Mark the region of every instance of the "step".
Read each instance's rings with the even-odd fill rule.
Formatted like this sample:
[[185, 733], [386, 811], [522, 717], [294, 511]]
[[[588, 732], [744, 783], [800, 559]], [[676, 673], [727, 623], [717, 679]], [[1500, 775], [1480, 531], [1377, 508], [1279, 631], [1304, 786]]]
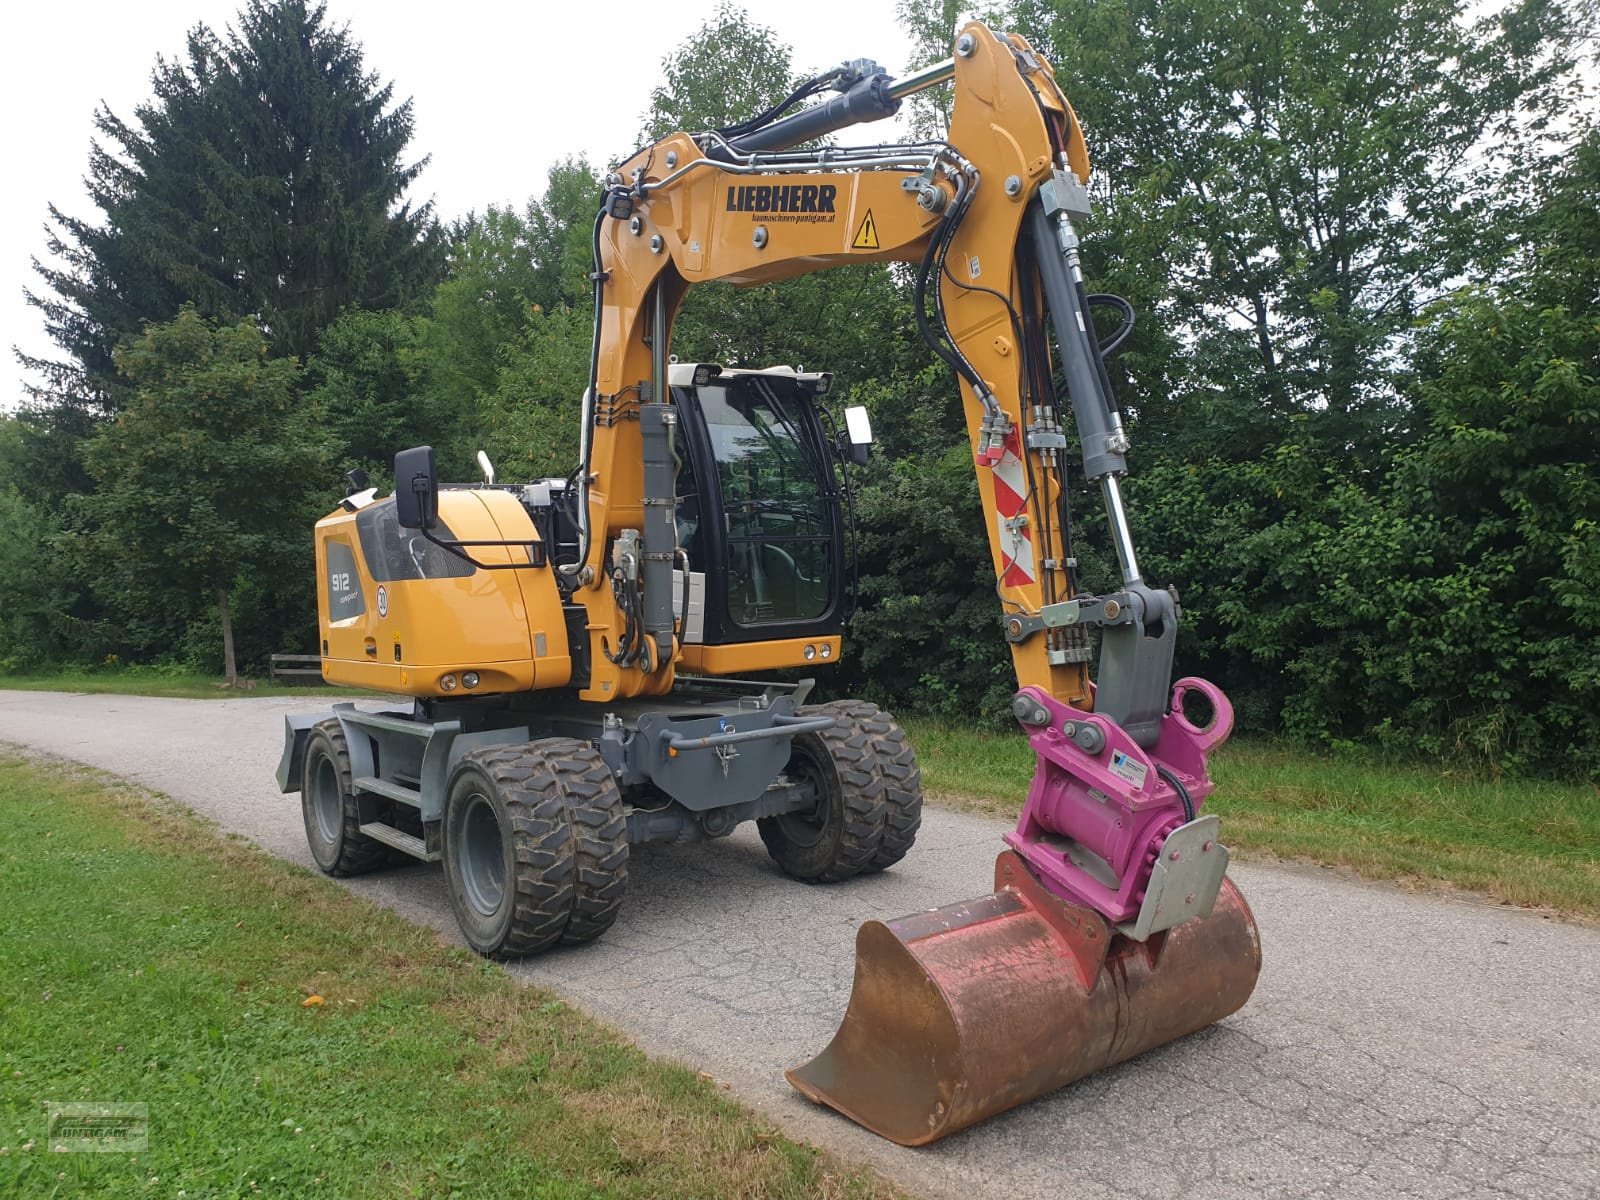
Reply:
[[373, 822], [361, 824], [358, 828], [363, 835], [403, 851], [424, 862], [436, 862], [440, 860], [440, 854], [436, 851], [429, 853], [423, 839], [396, 829], [383, 823]]
[[357, 776], [352, 781], [354, 790], [378, 795], [416, 807], [420, 807], [421, 797], [419, 790], [373, 776]]

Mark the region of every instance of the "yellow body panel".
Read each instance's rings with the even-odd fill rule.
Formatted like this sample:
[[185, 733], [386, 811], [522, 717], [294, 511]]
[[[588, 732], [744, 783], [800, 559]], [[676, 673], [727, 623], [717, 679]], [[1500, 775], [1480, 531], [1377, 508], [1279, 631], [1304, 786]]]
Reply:
[[[459, 577], [385, 578], [383, 566], [370, 562], [357, 527], [358, 515], [340, 510], [319, 522], [315, 530], [323, 677], [330, 683], [379, 689], [414, 696], [466, 695], [560, 687], [570, 682], [571, 662], [559, 594], [548, 566], [514, 570], [475, 570]], [[486, 489], [448, 489], [439, 494], [440, 536], [464, 540], [538, 542], [537, 531], [518, 501], [506, 492]], [[338, 544], [350, 548], [356, 565], [361, 611], [352, 617], [332, 620], [330, 606], [330, 546]], [[527, 562], [526, 550], [479, 546], [467, 551], [482, 563]], [[473, 691], [443, 689], [439, 680], [448, 673], [459, 679], [467, 671], [477, 672], [481, 681]], [[407, 530], [401, 535], [421, 554], [441, 555], [448, 552], [423, 545], [420, 535]]]
[[[767, 642], [738, 643], [713, 646], [689, 645], [683, 647], [678, 662], [681, 668], [692, 673], [715, 675], [737, 675], [748, 672], [793, 667], [829, 666], [839, 659], [841, 637], [833, 636], [776, 640]], [[804, 652], [809, 645], [816, 653], [808, 660]]]

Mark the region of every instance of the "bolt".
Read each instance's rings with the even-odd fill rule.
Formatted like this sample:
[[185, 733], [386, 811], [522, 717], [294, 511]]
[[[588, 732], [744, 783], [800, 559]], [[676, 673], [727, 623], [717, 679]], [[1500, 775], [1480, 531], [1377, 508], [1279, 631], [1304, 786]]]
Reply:
[[652, 236], [650, 243], [650, 247], [653, 253], [661, 253], [664, 247], [664, 240], [660, 234]]
[[1068, 721], [1062, 724], [1061, 731], [1064, 736], [1070, 739], [1076, 735], [1077, 729], [1075, 722]]
[[1185, 905], [1193, 905], [1195, 901], [1195, 894], [1189, 894], [1185, 900]]
[[753, 245], [758, 249], [764, 248], [768, 241], [768, 233], [765, 227], [756, 227], [753, 233]]
[[644, 225], [642, 217], [637, 214], [630, 219], [629, 226], [631, 232], [636, 236], [642, 233]]
[[1213, 842], [1207, 840], [1202, 846], [1202, 853], [1210, 852], [1213, 846]]
[[971, 33], [963, 33], [956, 43], [956, 53], [962, 57], [970, 57], [976, 49], [976, 40]]
[[1014, 198], [1020, 196], [1022, 189], [1022, 181], [1019, 176], [1013, 174], [1008, 176], [1004, 182], [1004, 189], [1007, 196]]
[[1180, 860], [1180, 852], [1175, 849], [1169, 852], [1169, 860], [1175, 862]]
[[678, 161], [678, 155], [676, 151], [668, 151], [665, 157], [665, 161], [668, 168], [672, 168], [676, 166]]

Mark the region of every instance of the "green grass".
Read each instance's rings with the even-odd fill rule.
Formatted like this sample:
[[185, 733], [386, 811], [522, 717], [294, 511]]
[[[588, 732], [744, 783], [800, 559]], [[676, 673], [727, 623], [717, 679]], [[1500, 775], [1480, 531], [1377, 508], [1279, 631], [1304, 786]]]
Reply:
[[250, 680], [243, 688], [229, 688], [221, 677], [129, 667], [113, 670], [70, 669], [51, 674], [0, 675], [0, 690], [34, 690], [100, 694], [131, 694], [181, 698], [231, 698], [297, 695], [312, 697], [331, 695], [356, 696], [374, 694], [354, 689], [287, 685], [267, 680]]
[[[879, 1197], [893, 1194], [882, 1180], [780, 1136], [692, 1070], [648, 1059], [619, 1036], [544, 992], [515, 985], [503, 971], [306, 871], [279, 862], [126, 784], [69, 766], [0, 758], [0, 1147], [0, 1196], [368, 1197]], [[149, 1148], [137, 1152], [55, 1153], [45, 1139], [47, 1101], [136, 1102], [149, 1105]]]
[[[1600, 919], [1600, 790], [1591, 784], [1487, 778], [1435, 768], [1386, 764], [1353, 755], [1324, 755], [1268, 742], [1242, 740], [1225, 745], [1212, 759], [1217, 788], [1207, 808], [1222, 817], [1225, 840], [1236, 853], [1344, 866], [1370, 878], [1398, 879], [1434, 887], [1470, 889], [1509, 904], [1552, 908], [1568, 914]], [[941, 723], [912, 719], [904, 723], [917, 749], [927, 789], [936, 800], [975, 811], [1012, 817], [1020, 811], [1033, 771], [1033, 752], [1020, 736], [955, 729]]]

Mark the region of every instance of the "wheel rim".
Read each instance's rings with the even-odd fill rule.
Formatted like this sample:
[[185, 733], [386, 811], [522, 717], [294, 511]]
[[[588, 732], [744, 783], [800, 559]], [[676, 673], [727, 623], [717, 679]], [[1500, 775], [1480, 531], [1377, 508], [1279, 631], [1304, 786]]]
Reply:
[[498, 911], [505, 893], [504, 839], [493, 806], [483, 794], [475, 792], [469, 797], [461, 821], [456, 864], [469, 903], [481, 915], [490, 916]]
[[312, 805], [317, 831], [322, 840], [330, 845], [337, 842], [342, 831], [343, 819], [343, 800], [340, 789], [337, 768], [330, 758], [323, 756], [319, 761], [314, 775]]
[[814, 795], [816, 800], [811, 808], [783, 814], [778, 817], [778, 824], [785, 838], [795, 847], [806, 848], [818, 845], [825, 838], [833, 810], [835, 799], [825, 773], [809, 755], [796, 748], [785, 772], [795, 784]]

